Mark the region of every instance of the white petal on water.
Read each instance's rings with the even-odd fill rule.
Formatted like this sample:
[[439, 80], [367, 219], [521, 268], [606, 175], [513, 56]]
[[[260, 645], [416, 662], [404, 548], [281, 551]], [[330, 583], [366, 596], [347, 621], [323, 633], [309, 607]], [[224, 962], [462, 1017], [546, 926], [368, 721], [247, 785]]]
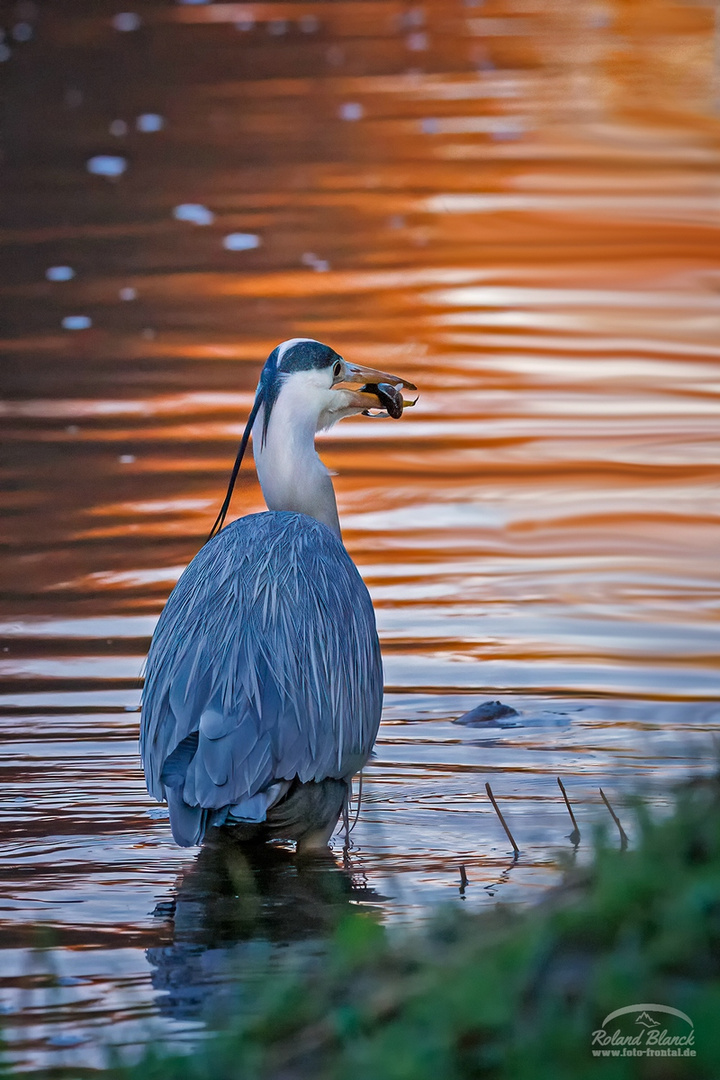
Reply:
[[115, 15], [112, 20], [112, 24], [115, 29], [122, 32], [131, 32], [136, 30], [142, 25], [142, 19], [136, 12], [122, 12]]
[[438, 120], [435, 118], [423, 118], [420, 123], [421, 131], [425, 134], [434, 134], [438, 133], [440, 126]]
[[525, 127], [522, 121], [509, 119], [505, 122], [500, 123], [490, 132], [492, 140], [499, 141], [510, 141], [521, 138], [525, 133]]
[[125, 171], [127, 167], [127, 159], [123, 157], [114, 155], [98, 155], [88, 160], [86, 167], [90, 173], [111, 178], [116, 178], [122, 175]]
[[62, 282], [70, 280], [75, 277], [75, 272], [71, 267], [63, 265], [49, 267], [45, 272], [45, 276], [47, 280], [54, 282]]
[[202, 204], [189, 204], [180, 204], [173, 209], [173, 215], [176, 220], [189, 222], [198, 225], [208, 225], [212, 224], [215, 218], [214, 213]]
[[110, 134], [116, 137], [121, 137], [126, 135], [128, 130], [128, 125], [123, 119], [116, 119], [111, 122], [108, 129]]
[[71, 315], [63, 318], [61, 324], [64, 329], [74, 331], [87, 329], [92, 326], [92, 321], [88, 316], [82, 315]]
[[243, 233], [231, 233], [226, 236], [223, 241], [223, 246], [226, 250], [233, 251], [243, 251], [258, 248], [261, 244], [261, 239], [257, 234]]
[[356, 121], [362, 118], [364, 114], [364, 109], [361, 103], [355, 102], [348, 102], [340, 105], [339, 114], [342, 119], [348, 121]]
[[123, 301], [134, 301], [137, 297], [137, 290], [132, 287], [124, 287], [119, 290], [119, 298]]
[[136, 459], [135, 455], [129, 454], [123, 454], [125, 455], [120, 455], [118, 459], [121, 464], [130, 464], [135, 463]]
[[328, 261], [320, 258], [314, 253], [310, 252], [306, 252], [301, 257], [301, 261], [304, 265], [313, 269], [317, 272], [325, 272], [330, 269], [330, 265]]
[[152, 133], [157, 132], [163, 129], [165, 123], [164, 119], [161, 115], [152, 113], [146, 113], [137, 117], [136, 122], [136, 127], [138, 131], [145, 133]]

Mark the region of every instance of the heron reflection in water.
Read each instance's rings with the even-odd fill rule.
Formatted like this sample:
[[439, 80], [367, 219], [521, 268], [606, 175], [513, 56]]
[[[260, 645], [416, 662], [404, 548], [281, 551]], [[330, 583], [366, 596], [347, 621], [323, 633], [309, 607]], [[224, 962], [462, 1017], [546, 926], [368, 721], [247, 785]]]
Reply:
[[[200, 843], [212, 826], [233, 826], [236, 838], [297, 840], [298, 852], [324, 849], [348, 800], [350, 780], [368, 760], [379, 727], [383, 689], [382, 665], [373, 609], [367, 589], [342, 542], [332, 479], [315, 451], [315, 434], [347, 416], [376, 411], [399, 418], [404, 404], [402, 389], [417, 389], [403, 378], [348, 363], [330, 347], [312, 339], [291, 339], [276, 347], [264, 365], [223, 504], [208, 541], [181, 576], [160, 617], [148, 656], [141, 720], [141, 751], [149, 792], [160, 801], [167, 800], [174, 840], [183, 847]], [[236, 477], [252, 431], [256, 469], [269, 512], [246, 516], [223, 528]]]
[[159, 1012], [177, 1019], [217, 1017], [225, 1011], [234, 1015], [245, 994], [252, 996], [253, 971], [265, 971], [286, 954], [287, 949], [319, 948], [349, 912], [373, 914], [389, 899], [369, 886], [361, 869], [354, 860], [352, 869], [337, 865], [333, 859], [297, 859], [284, 847], [264, 844], [238, 845], [233, 838], [233, 829], [214, 829], [190, 866], [183, 871], [171, 895], [159, 902], [155, 910], [156, 943], [146, 950], [153, 988], [158, 992], [157, 1005]]

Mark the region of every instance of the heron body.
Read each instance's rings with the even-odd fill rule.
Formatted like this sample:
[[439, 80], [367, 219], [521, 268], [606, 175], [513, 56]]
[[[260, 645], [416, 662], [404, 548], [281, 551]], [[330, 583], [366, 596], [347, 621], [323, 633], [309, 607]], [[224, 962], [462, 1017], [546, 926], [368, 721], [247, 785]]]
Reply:
[[376, 376], [388, 383], [395, 377], [349, 365], [326, 345], [295, 338], [274, 350], [266, 362], [219, 524], [223, 521], [240, 459], [252, 429], [257, 470], [269, 511], [236, 520], [213, 536], [183, 572], [160, 617], [148, 655], [141, 721], [141, 752], [150, 794], [168, 803], [173, 837], [182, 846], [198, 844], [211, 826], [234, 825], [239, 836], [296, 840], [300, 849], [325, 846], [347, 799], [350, 780], [369, 758], [381, 717], [383, 674], [373, 608], [367, 588], [342, 543], [332, 482], [314, 447], [315, 432], [341, 418], [383, 404], [376, 392], [366, 388]]

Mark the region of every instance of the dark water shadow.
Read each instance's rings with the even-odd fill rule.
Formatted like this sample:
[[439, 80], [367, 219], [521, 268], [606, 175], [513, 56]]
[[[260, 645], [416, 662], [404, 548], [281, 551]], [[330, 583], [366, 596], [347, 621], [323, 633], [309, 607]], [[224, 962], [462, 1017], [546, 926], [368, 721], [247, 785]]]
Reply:
[[269, 845], [240, 845], [223, 832], [201, 849], [193, 865], [180, 878], [170, 900], [158, 903], [154, 915], [168, 924], [171, 943], [147, 949], [159, 1012], [177, 1019], [201, 1019], [222, 1010], [225, 1002], [252, 991], [242, 983], [245, 976], [259, 975], [278, 962], [280, 952], [293, 948], [322, 956], [329, 936], [342, 917], [352, 911], [376, 911], [386, 898], [370, 887], [349, 854], [345, 853], [342, 867], [329, 852], [326, 857], [298, 858], [293, 850]]

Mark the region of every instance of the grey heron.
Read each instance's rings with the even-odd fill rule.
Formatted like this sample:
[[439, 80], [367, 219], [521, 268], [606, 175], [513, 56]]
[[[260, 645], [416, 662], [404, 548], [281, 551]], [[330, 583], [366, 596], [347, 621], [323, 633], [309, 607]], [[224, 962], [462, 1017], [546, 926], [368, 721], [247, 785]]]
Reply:
[[[383, 674], [374, 613], [368, 590], [342, 542], [334, 490], [330, 475], [315, 450], [315, 435], [344, 417], [374, 410], [400, 416], [403, 406], [402, 388], [417, 389], [403, 378], [349, 363], [328, 346], [311, 339], [296, 338], [275, 347], [263, 368], [224, 502], [209, 539], [182, 574], [159, 619], [149, 650], [142, 704], [140, 747], [149, 793], [168, 804], [173, 838], [182, 846], [198, 845], [212, 826], [233, 826], [239, 839], [295, 839], [299, 851], [325, 848], [347, 800], [350, 781], [368, 760], [379, 727], [383, 693]], [[223, 528], [237, 474], [251, 433], [257, 472], [268, 512], [244, 516]]]

